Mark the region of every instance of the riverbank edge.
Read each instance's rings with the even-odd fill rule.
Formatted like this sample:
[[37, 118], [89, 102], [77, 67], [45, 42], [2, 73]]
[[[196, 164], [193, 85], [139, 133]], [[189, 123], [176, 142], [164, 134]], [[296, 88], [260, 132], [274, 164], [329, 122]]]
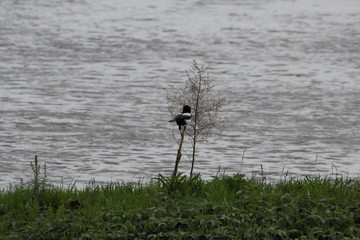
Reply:
[[229, 176], [219, 174], [206, 182], [198, 175], [191, 179], [184, 175], [179, 174], [173, 178], [160, 175], [149, 184], [135, 183], [109, 183], [101, 186], [92, 180], [84, 189], [79, 190], [73, 187], [61, 188], [49, 185], [44, 181], [23, 184], [0, 192], [0, 239], [355, 239], [360, 238], [360, 180], [340, 177], [332, 178], [311, 176], [303, 179], [289, 179], [270, 184], [265, 181], [253, 178], [247, 179], [242, 173]]

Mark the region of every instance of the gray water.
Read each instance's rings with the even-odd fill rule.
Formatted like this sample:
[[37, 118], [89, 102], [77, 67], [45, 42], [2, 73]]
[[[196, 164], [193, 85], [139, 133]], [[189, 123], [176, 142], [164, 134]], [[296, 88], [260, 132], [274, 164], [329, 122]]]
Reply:
[[[159, 173], [170, 174], [174, 165], [177, 146], [174, 139], [177, 128], [168, 122], [170, 115], [167, 110], [164, 89], [170, 85], [183, 86], [193, 59], [202, 64], [209, 65], [209, 73], [215, 84], [214, 93], [227, 100], [220, 114], [226, 121], [225, 125], [216, 130], [208, 142], [200, 145], [195, 170], [205, 177], [213, 176], [219, 170], [228, 174], [241, 172], [249, 176], [265, 173], [269, 179], [279, 179], [287, 176], [300, 177], [313, 174], [357, 176], [360, 171], [360, 122], [360, 0], [228, 0], [224, 1], [206, 0], [158, 0], [154, 1], [140, 0], [129, 1], [57, 0], [0, 0], [0, 185], [4, 187], [31, 178], [30, 162], [37, 153], [41, 164], [45, 163], [50, 181], [57, 183], [85, 183], [94, 178], [99, 182], [116, 181], [136, 181], [140, 178], [150, 179]], [[187, 174], [191, 165], [185, 154], [179, 170]], [[192, 151], [187, 144], [185, 151]]]

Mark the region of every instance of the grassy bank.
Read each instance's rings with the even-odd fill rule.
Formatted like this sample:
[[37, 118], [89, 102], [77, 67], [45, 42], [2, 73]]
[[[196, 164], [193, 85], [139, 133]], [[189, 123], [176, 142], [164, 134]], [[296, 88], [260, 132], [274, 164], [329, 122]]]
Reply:
[[12, 189], [4, 190], [0, 193], [0, 239], [172, 239], [360, 239], [360, 181], [356, 179], [332, 179], [316, 177], [306, 178], [302, 180], [289, 180], [273, 184], [268, 184], [252, 179], [245, 179], [242, 174], [232, 176], [217, 176], [209, 181], [204, 181], [198, 176], [191, 180], [180, 175], [173, 179], [160, 176], [151, 183], [146, 185], [113, 183], [102, 186], [91, 183], [84, 189], [62, 189], [44, 184], [20, 186]]

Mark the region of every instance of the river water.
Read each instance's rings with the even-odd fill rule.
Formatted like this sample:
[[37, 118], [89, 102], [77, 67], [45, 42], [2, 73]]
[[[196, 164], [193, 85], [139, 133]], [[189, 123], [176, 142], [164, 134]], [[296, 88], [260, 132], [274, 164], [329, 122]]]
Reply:
[[[250, 176], [263, 174], [269, 179], [323, 174], [328, 175], [359, 176], [360, 165], [360, 0], [177, 0], [135, 1], [95, 0], [0, 0], [0, 186], [4, 187], [31, 179], [32, 173], [29, 163], [37, 153], [41, 165], [45, 163], [49, 181], [59, 184], [77, 183], [81, 185], [92, 179], [100, 182], [148, 180], [160, 173], [170, 175], [174, 165], [177, 147], [173, 136], [178, 134], [175, 126], [168, 122], [170, 115], [167, 110], [164, 89], [171, 85], [182, 87], [186, 79], [186, 70], [190, 68], [193, 60], [209, 66], [208, 73], [215, 83], [214, 94], [227, 99], [219, 115], [227, 121], [206, 142], [199, 145], [195, 170], [207, 178], [219, 172], [230, 174], [240, 172]], [[185, 153], [179, 170], [188, 174], [190, 163]], [[191, 152], [187, 144], [184, 151]]]

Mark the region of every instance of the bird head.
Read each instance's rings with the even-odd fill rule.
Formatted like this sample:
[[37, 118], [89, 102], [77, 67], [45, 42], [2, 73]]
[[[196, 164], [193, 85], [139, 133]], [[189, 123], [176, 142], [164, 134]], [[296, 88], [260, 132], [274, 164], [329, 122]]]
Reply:
[[183, 106], [183, 109], [182, 113], [191, 113], [191, 109], [188, 105], [184, 105], [186, 106]]

